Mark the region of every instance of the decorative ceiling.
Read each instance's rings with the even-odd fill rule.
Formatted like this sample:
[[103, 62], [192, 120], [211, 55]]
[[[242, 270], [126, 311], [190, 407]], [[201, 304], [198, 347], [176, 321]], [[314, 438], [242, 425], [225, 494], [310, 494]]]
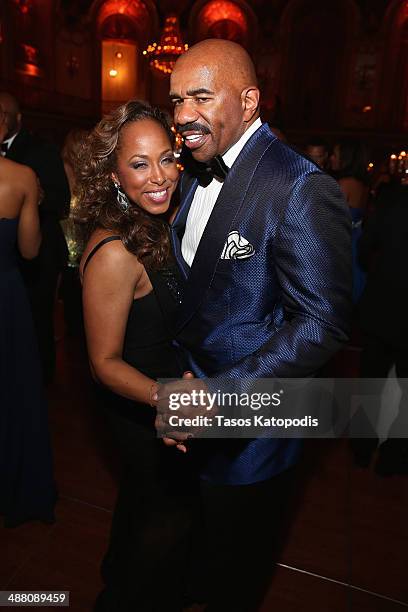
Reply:
[[[176, 12], [181, 18], [182, 25], [187, 24], [188, 18], [188, 14], [196, 0], [157, 0], [155, 3], [161, 18], [172, 12]], [[248, 3], [257, 15], [261, 23], [264, 18], [278, 17], [290, 0], [248, 0]], [[60, 6], [65, 12], [73, 17], [80, 18], [86, 15], [92, 4], [93, 0], [60, 0]], [[370, 14], [377, 15], [382, 15], [389, 4], [389, 0], [354, 0], [356, 5], [359, 7], [364, 17], [368, 17]]]

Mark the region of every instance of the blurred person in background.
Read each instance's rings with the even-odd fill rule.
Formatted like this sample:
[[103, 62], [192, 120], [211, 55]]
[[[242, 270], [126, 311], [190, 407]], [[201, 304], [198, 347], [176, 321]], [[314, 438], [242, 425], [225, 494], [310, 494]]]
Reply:
[[68, 217], [60, 222], [66, 239], [68, 250], [68, 259], [67, 264], [63, 270], [59, 292], [64, 304], [64, 319], [67, 333], [72, 336], [81, 335], [83, 329], [81, 287], [78, 270], [81, 258], [86, 244], [84, 224], [79, 222], [77, 218], [77, 205], [78, 175], [79, 171], [78, 164], [78, 154], [90, 131], [78, 128], [70, 131], [66, 137], [62, 151], [62, 158], [71, 193], [70, 210]]
[[[40, 194], [36, 176], [31, 169], [0, 156], [0, 514], [4, 516], [5, 527], [14, 527], [28, 520], [53, 521], [56, 492], [53, 476], [47, 409], [43, 388], [39, 353], [28, 299], [18, 264], [19, 255], [26, 259], [34, 259], [40, 250], [41, 236], [38, 207]], [[0, 144], [8, 130], [7, 114], [0, 110]]]
[[[394, 181], [387, 185], [383, 185], [375, 202], [375, 210], [365, 223], [359, 249], [361, 262], [367, 272], [367, 282], [359, 305], [360, 325], [363, 335], [363, 348], [361, 360], [361, 377], [379, 380], [373, 391], [373, 400], [370, 410], [370, 419], [373, 424], [377, 422], [381, 407], [381, 393], [390, 370], [394, 365], [401, 395], [398, 414], [391, 426], [387, 440], [380, 445], [376, 469], [377, 473], [384, 476], [395, 474], [408, 474], [408, 390], [407, 386], [408, 374], [408, 277], [406, 269], [406, 256], [408, 240], [408, 187], [404, 180], [400, 183]], [[372, 437], [358, 443], [355, 450], [356, 461], [362, 465], [368, 465], [379, 441], [374, 431]]]
[[326, 142], [320, 139], [313, 139], [305, 146], [305, 152], [308, 157], [318, 165], [321, 169], [326, 170], [328, 166], [329, 156], [329, 150], [328, 146]]
[[44, 194], [40, 212], [40, 222], [43, 239], [38, 256], [29, 262], [21, 262], [22, 271], [28, 291], [38, 340], [45, 382], [51, 382], [54, 376], [56, 362], [53, 317], [58, 276], [67, 261], [67, 248], [60, 222], [68, 213], [70, 197], [69, 188], [61, 157], [55, 148], [24, 128], [19, 104], [15, 97], [5, 92], [0, 92], [0, 108], [5, 115], [7, 132], [2, 146], [2, 155], [11, 160], [29, 166], [37, 176]]
[[343, 141], [336, 144], [330, 157], [330, 166], [347, 201], [352, 220], [352, 254], [353, 276], [353, 304], [357, 303], [361, 296], [365, 285], [365, 273], [360, 265], [358, 257], [358, 245], [362, 232], [362, 226], [369, 194], [368, 171], [368, 157], [366, 147], [359, 141]]

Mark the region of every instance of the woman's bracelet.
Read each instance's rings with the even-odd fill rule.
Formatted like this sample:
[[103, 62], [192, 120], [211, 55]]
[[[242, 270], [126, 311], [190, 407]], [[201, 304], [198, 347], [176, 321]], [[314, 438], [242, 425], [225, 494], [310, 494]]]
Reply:
[[151, 407], [156, 407], [156, 405], [154, 402], [153, 397], [157, 392], [159, 389], [159, 384], [156, 382], [150, 386], [149, 395], [149, 403]]

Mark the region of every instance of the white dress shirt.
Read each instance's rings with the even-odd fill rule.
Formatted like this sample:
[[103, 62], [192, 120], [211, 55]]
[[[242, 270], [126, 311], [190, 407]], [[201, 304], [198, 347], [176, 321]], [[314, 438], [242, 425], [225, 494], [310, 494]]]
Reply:
[[[6, 140], [4, 140], [2, 144], [6, 144], [8, 147], [9, 150], [11, 146], [18, 133], [17, 131], [17, 133], [13, 135], [13, 136]], [[5, 151], [1, 151], [1, 155], [4, 157], [6, 154], [6, 152]]]
[[[188, 214], [185, 231], [182, 241], [181, 249], [184, 260], [191, 266], [195, 256], [199, 243], [223, 185], [223, 182], [213, 178], [212, 182], [206, 187], [198, 186], [195, 192], [193, 200]], [[262, 122], [259, 117], [244, 133], [241, 137], [221, 158], [230, 169], [249, 138], [262, 126]]]

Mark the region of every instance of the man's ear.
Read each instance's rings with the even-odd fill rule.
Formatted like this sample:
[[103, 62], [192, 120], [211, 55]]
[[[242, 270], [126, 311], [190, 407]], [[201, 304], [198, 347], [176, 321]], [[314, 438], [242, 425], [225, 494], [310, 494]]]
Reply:
[[255, 87], [251, 87], [244, 89], [241, 95], [242, 106], [244, 113], [243, 117], [245, 122], [249, 122], [257, 111], [259, 107], [259, 103], [260, 95], [259, 89]]

